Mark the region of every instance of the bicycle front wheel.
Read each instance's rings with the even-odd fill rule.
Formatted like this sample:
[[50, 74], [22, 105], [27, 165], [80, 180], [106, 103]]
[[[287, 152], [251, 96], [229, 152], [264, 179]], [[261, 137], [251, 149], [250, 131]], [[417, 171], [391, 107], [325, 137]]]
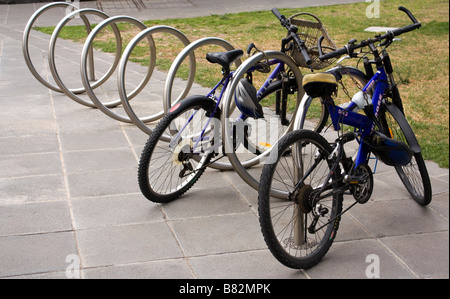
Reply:
[[141, 191], [146, 198], [153, 202], [162, 203], [168, 202], [178, 198], [194, 185], [202, 174], [214, 154], [215, 142], [221, 143], [218, 130], [220, 129], [219, 112], [211, 118], [215, 105], [214, 101], [206, 99], [175, 106], [159, 123], [150, 136], [142, 152], [139, 164], [138, 175], [138, 180]]
[[[264, 165], [258, 192], [258, 206], [260, 225], [266, 244], [274, 256], [285, 266], [296, 269], [305, 269], [316, 265], [328, 251], [334, 240], [339, 226], [343, 195], [339, 192], [334, 192], [339, 180], [339, 166], [333, 172], [332, 165], [327, 159], [332, 150], [328, 142], [316, 132], [304, 130], [291, 132], [281, 139], [278, 145], [278, 153], [276, 162]], [[276, 189], [285, 196], [278, 198], [270, 196], [270, 191]]]
[[[431, 184], [426, 166], [421, 153], [414, 153], [414, 154], [409, 164], [405, 166], [395, 166], [396, 171], [405, 187], [415, 201], [421, 205], [426, 206], [431, 202], [432, 196], [432, 191]], [[411, 146], [410, 142], [406, 136], [404, 130], [394, 116], [390, 113], [388, 109], [384, 106], [380, 111], [379, 119], [382, 131], [389, 137], [400, 141], [410, 146]]]

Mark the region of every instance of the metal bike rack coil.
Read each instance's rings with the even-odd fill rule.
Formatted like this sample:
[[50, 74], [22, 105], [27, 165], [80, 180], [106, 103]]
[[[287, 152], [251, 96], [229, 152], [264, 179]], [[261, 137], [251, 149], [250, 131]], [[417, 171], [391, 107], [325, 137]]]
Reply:
[[[98, 24], [91, 32], [85, 42], [82, 52], [80, 70], [83, 84], [89, 96], [89, 97], [99, 110], [114, 119], [122, 122], [133, 123], [133, 122], [130, 118], [121, 115], [108, 108], [113, 106], [112, 105], [116, 106], [121, 103], [121, 99], [116, 100], [105, 104], [100, 101], [93, 91], [94, 87], [90, 84], [87, 71], [88, 55], [93, 42], [98, 33], [107, 26], [115, 24], [119, 22], [126, 22], [137, 26], [141, 30], [145, 30], [147, 27], [140, 21], [132, 17], [126, 16], [116, 16], [107, 19]], [[146, 36], [150, 46], [150, 54], [151, 52], [150, 63], [146, 75], [139, 85], [128, 96], [130, 99], [137, 95], [145, 86], [151, 78], [155, 66], [156, 54], [156, 49], [152, 36]], [[120, 61], [122, 46], [121, 41], [116, 47], [116, 54], [120, 52], [113, 66], [114, 66], [114, 71]]]
[[[164, 108], [165, 113], [170, 110], [170, 108], [180, 100], [184, 98], [187, 94], [186, 89], [176, 100], [172, 101], [172, 88], [175, 78], [175, 76], [178, 70], [185, 58], [189, 56], [191, 61], [192, 60], [191, 56], [195, 50], [203, 46], [208, 45], [216, 45], [221, 46], [227, 51], [233, 50], [235, 49], [230, 43], [225, 40], [219, 38], [213, 37], [206, 37], [193, 42], [180, 52], [177, 57], [172, 64], [167, 76], [165, 84], [164, 92], [163, 96]], [[194, 79], [193, 77], [188, 80], [189, 89], [191, 87]], [[242, 60], [238, 59], [235, 64], [238, 68], [241, 64], [241, 61]]]
[[[29, 49], [30, 49], [29, 44], [30, 33], [32, 28], [34, 24], [40, 16], [49, 10], [55, 8], [63, 8], [61, 7], [70, 8], [77, 11], [77, 7], [69, 3], [65, 2], [55, 2], [43, 6], [34, 13], [30, 18], [25, 27], [22, 40], [22, 50], [25, 61], [30, 71], [35, 78], [42, 84], [46, 87], [54, 91], [62, 93], [64, 92], [58, 86], [53, 84], [49, 82], [40, 75], [36, 69], [31, 59]], [[87, 18], [83, 15], [80, 16], [86, 28], [88, 35], [91, 30], [90, 24]], [[78, 94], [84, 92], [84, 89], [75, 89], [70, 91], [74, 93], [74, 94]], [[91, 70], [90, 75], [92, 78], [93, 70], [93, 62], [91, 58], [90, 63], [90, 68]]]
[[[49, 44], [49, 53], [48, 57], [50, 70], [55, 81], [62, 91], [70, 98], [80, 104], [94, 108], [98, 108], [95, 104], [87, 100], [78, 97], [75, 93], [68, 89], [61, 79], [58, 73], [55, 62], [55, 47], [58, 36], [63, 28], [71, 19], [77, 15], [83, 16], [90, 14], [98, 16], [105, 19], [109, 19], [109, 16], [103, 12], [95, 9], [81, 9], [73, 12], [65, 16], [58, 24], [52, 34]], [[116, 25], [112, 24], [111, 26], [113, 30], [116, 40], [116, 46], [115, 59], [113, 64], [105, 74], [98, 80], [91, 85], [91, 88], [97, 88], [106, 81], [114, 72], [120, 59], [122, 44], [120, 32]], [[113, 107], [118, 105], [121, 101], [117, 101], [108, 104], [108, 107]]]
[[[146, 37], [159, 32], [172, 34], [176, 37], [187, 47], [190, 43], [189, 39], [180, 31], [172, 27], [160, 25], [162, 26], [154, 26], [146, 29], [137, 34], [129, 43], [126, 48], [119, 63], [118, 82], [119, 93], [122, 105], [129, 117], [137, 127], [147, 134], [150, 135], [152, 131], [145, 123], [157, 120], [164, 116], [165, 112], [161, 111], [153, 115], [139, 118], [132, 108], [129, 102], [137, 88], [127, 96], [125, 84], [125, 76], [128, 60], [133, 50], [139, 42], [141, 42]], [[188, 81], [183, 91], [183, 95], [185, 95], [189, 92], [194, 80], [196, 65], [194, 53], [190, 53], [190, 58]]]

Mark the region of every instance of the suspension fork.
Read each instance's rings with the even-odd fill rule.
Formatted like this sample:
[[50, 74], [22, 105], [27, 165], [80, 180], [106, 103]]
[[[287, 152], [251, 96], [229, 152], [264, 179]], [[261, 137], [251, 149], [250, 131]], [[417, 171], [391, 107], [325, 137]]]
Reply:
[[392, 99], [394, 104], [398, 107], [400, 111], [404, 114], [404, 111], [399, 91], [393, 75], [393, 69], [390, 57], [386, 50], [382, 50], [381, 55], [382, 53], [382, 58], [384, 65], [386, 73], [388, 77], [391, 88]]

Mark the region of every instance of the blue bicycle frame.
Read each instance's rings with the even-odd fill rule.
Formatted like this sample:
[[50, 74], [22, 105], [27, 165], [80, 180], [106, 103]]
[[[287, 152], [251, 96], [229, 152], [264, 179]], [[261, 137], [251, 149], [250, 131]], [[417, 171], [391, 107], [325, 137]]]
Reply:
[[[368, 116], [351, 111], [356, 105], [355, 103], [351, 102], [349, 106], [344, 109], [336, 105], [332, 102], [327, 105], [333, 125], [335, 131], [340, 131], [340, 124], [348, 125], [354, 127], [356, 131], [360, 132], [361, 139], [371, 135], [375, 127], [375, 123]], [[384, 67], [380, 67], [374, 76], [371, 78], [362, 91], [366, 92], [372, 88], [375, 85], [374, 93], [372, 98], [373, 112], [374, 117], [378, 118], [379, 111], [383, 98], [385, 90], [389, 87], [388, 78], [386, 73]], [[355, 167], [368, 162], [370, 154], [370, 149], [368, 145], [359, 141], [360, 144], [355, 162]]]
[[[203, 128], [199, 138], [195, 140], [195, 144], [193, 148], [193, 153], [197, 147], [200, 141], [204, 141], [204, 135], [212, 119], [220, 105], [223, 95], [233, 75], [233, 71], [231, 73], [223, 77], [219, 83], [205, 96], [216, 101], [216, 105], [208, 120]], [[276, 59], [269, 61], [269, 65], [273, 65], [278, 64], [273, 71], [266, 80], [257, 93], [257, 96], [261, 96], [264, 92], [269, 86], [277, 77], [284, 69], [284, 63]], [[179, 137], [184, 130], [191, 121], [195, 115], [197, 111], [195, 111], [189, 118], [184, 126], [173, 140], [178, 140]], [[214, 95], [216, 91], [221, 85], [222, 87], [220, 94], [218, 98]], [[243, 112], [238, 119], [244, 120], [248, 117]], [[248, 70], [249, 73], [257, 71], [256, 67], [253, 67]], [[218, 145], [215, 146], [218, 147]]]

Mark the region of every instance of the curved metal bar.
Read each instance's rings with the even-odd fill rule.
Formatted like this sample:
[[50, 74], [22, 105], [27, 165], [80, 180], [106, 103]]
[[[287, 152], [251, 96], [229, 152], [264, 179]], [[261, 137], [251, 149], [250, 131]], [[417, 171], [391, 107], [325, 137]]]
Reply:
[[[164, 111], [161, 111], [153, 115], [147, 117], [139, 118], [133, 110], [129, 102], [131, 95], [127, 95], [125, 85], [125, 73], [128, 60], [133, 50], [138, 43], [147, 36], [159, 32], [173, 34], [186, 46], [190, 44], [190, 42], [184, 34], [178, 30], [172, 27], [162, 25], [160, 26], [154, 26], [146, 29], [137, 34], [129, 43], [126, 48], [119, 63], [118, 80], [119, 95], [123, 106], [126, 112], [135, 125], [145, 133], [150, 135], [153, 131], [144, 123], [154, 121], [164, 116]], [[191, 53], [190, 60], [188, 83], [184, 91], [187, 95], [194, 79], [196, 65], [194, 53]]]
[[[234, 152], [232, 136], [232, 127], [229, 118], [232, 111], [233, 95], [239, 81], [240, 80], [234, 80], [241, 78], [253, 64], [267, 57], [270, 59], [278, 59], [284, 62], [290, 69], [294, 73], [299, 89], [297, 97], [297, 102], [296, 109], [292, 115], [296, 115], [299, 103], [305, 92], [299, 88], [302, 86], [302, 74], [300, 70], [293, 60], [289, 56], [278, 51], [268, 51], [266, 52], [256, 54], [244, 62], [233, 75], [233, 79], [228, 87], [224, 96], [222, 110], [222, 126], [223, 132], [222, 137], [225, 148], [225, 151], [230, 162], [235, 170], [244, 181], [254, 189], [258, 190], [259, 186], [259, 182], [252, 177], [246, 169], [259, 163], [265, 158], [270, 156], [274, 148], [277, 148], [278, 142], [273, 145], [271, 149], [268, 150], [263, 154], [241, 163]], [[283, 196], [283, 194], [279, 194], [272, 190], [270, 195], [276, 197]], [[292, 130], [295, 121], [292, 121], [287, 130]]]
[[[72, 18], [78, 14], [83, 17], [87, 14], [92, 14], [108, 20], [109, 16], [103, 12], [95, 9], [88, 9], [80, 9], [69, 14], [59, 22], [52, 34], [49, 44], [49, 53], [48, 57], [50, 70], [53, 77], [56, 83], [67, 96], [73, 100], [83, 105], [94, 108], [98, 107], [91, 102], [76, 96], [76, 92], [71, 91], [65, 86], [60, 77], [56, 68], [55, 59], [55, 47], [57, 39], [62, 29]], [[113, 64], [103, 77], [98, 80], [91, 85], [91, 88], [96, 88], [105, 82], [114, 72], [120, 59], [122, 44], [120, 32], [116, 25], [114, 23], [112, 27], [116, 40], [116, 47], [115, 60]], [[109, 107], [117, 106], [120, 102], [119, 99], [118, 101], [108, 104]], [[85, 91], [84, 87], [81, 91]]]
[[[48, 10], [53, 8], [64, 7], [72, 7], [74, 10], [79, 8], [67, 2], [57, 2], [55, 3], [51, 3], [43, 6], [34, 13], [30, 18], [25, 27], [23, 35], [22, 44], [22, 50], [25, 61], [29, 69], [34, 77], [41, 83], [46, 87], [57, 92], [64, 93], [58, 86], [51, 83], [45, 80], [38, 72], [35, 68], [31, 60], [29, 49], [29, 38], [31, 30], [33, 26], [36, 21], [42, 14]], [[86, 29], [89, 34], [90, 26], [86, 26]], [[77, 90], [73, 90], [74, 93], [80, 93]], [[85, 19], [82, 21], [86, 24]]]
[[[111, 24], [114, 24], [118, 22], [126, 22], [137, 26], [141, 30], [145, 30], [147, 27], [140, 21], [135, 18], [127, 16], [116, 16], [107, 19], [98, 24], [89, 35], [85, 42], [82, 52], [80, 70], [83, 84], [90, 98], [97, 108], [109, 116], [119, 121], [130, 123], [134, 122], [126, 116], [121, 115], [108, 108], [112, 105], [116, 105], [121, 102], [121, 99], [105, 104], [100, 101], [95, 94], [92, 87], [90, 85], [88, 75], [87, 73], [88, 53], [96, 36], [102, 29]], [[145, 86], [151, 78], [155, 66], [156, 56], [156, 49], [152, 36], [147, 36], [150, 47], [151, 58], [147, 73], [142, 81], [128, 96], [130, 99], [137, 95]], [[121, 46], [117, 48], [121, 52]], [[120, 53], [119, 55], [119, 62], [120, 60]]]
[[[191, 55], [197, 48], [207, 45], [215, 45], [222, 46], [225, 50], [229, 51], [235, 49], [231, 44], [224, 40], [219, 38], [213, 37], [206, 37], [193, 42], [184, 49], [179, 54], [172, 64], [167, 76], [163, 95], [164, 108], [164, 112], [167, 113], [173, 105], [186, 96], [188, 92], [183, 92], [176, 100], [172, 102], [171, 95], [172, 97], [172, 87], [174, 82], [175, 76], [179, 68], [186, 57]], [[238, 67], [242, 64], [240, 59], [236, 61], [236, 66]], [[189, 87], [189, 91], [191, 86], [193, 82], [193, 77], [192, 82], [188, 81]]]

